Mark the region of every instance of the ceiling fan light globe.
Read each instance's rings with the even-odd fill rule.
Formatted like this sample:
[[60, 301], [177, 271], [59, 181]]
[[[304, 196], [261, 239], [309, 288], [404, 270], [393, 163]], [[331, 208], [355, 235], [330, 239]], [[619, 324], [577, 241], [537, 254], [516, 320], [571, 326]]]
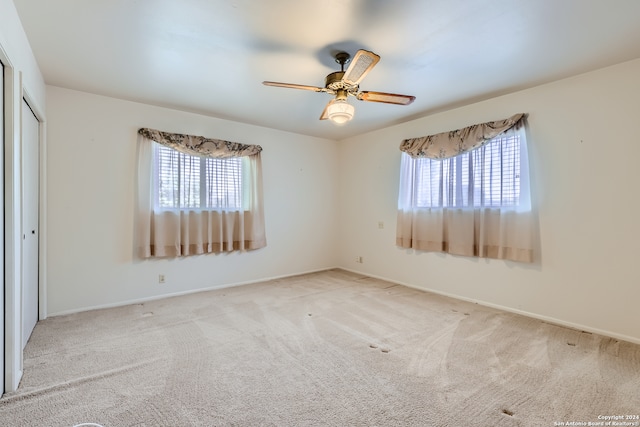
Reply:
[[327, 107], [327, 115], [330, 120], [337, 124], [343, 124], [351, 120], [353, 117], [355, 109], [353, 105], [350, 104], [343, 100], [337, 100]]

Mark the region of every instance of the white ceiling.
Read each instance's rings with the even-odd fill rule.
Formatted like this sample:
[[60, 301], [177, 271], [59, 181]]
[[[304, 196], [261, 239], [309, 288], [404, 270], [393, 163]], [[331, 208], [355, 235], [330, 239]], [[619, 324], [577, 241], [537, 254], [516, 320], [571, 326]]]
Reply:
[[[458, 105], [487, 98], [640, 57], [640, 0], [199, 0], [13, 0], [47, 84], [209, 115], [313, 136], [340, 139], [374, 130]], [[324, 76], [339, 69], [330, 52], [344, 49], [353, 55], [360, 48], [378, 53], [382, 59], [359, 86], [363, 90], [416, 95], [416, 101], [408, 107], [350, 100], [356, 107], [355, 119], [343, 126], [318, 120], [330, 94], [262, 86], [263, 79], [324, 87]]]

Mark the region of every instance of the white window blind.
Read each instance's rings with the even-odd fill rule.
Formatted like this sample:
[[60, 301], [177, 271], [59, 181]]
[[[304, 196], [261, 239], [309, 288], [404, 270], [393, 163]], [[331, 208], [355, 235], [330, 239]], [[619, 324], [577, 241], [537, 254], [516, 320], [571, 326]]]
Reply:
[[414, 162], [414, 180], [412, 200], [414, 208], [451, 207], [514, 207], [520, 205], [521, 197], [521, 149], [522, 143], [520, 134], [504, 133], [493, 138], [490, 142], [479, 148], [457, 156], [445, 159], [418, 158], [408, 160]]
[[154, 185], [153, 192], [155, 196], [154, 209], [231, 210], [241, 210], [243, 206], [243, 158], [236, 157], [220, 159], [191, 156], [153, 142]]

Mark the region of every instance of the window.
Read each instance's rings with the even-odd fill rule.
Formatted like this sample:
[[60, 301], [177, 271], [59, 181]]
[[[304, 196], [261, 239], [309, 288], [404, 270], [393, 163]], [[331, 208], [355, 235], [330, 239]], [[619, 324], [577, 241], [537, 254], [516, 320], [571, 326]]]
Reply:
[[524, 122], [516, 126], [524, 115], [517, 115], [506, 120], [476, 125], [454, 131], [404, 140], [401, 146], [402, 153], [398, 205], [396, 244], [401, 247], [427, 251], [445, 252], [457, 255], [504, 259], [523, 262], [533, 262], [533, 233], [535, 220], [531, 207], [529, 187], [529, 169]]
[[180, 209], [191, 210], [243, 210], [243, 158], [238, 157], [226, 158], [208, 158], [188, 155], [157, 143], [153, 143], [154, 184], [153, 193], [155, 195], [154, 208], [158, 210]]
[[465, 208], [470, 207], [515, 207], [524, 202], [521, 198], [521, 136], [516, 133], [502, 133], [480, 148], [446, 159], [417, 158], [412, 160], [407, 153], [403, 153], [414, 166], [414, 193], [411, 199], [414, 208], [449, 207]]
[[140, 258], [163, 257], [173, 257], [259, 249], [266, 246], [262, 185], [261, 146], [234, 142], [194, 135], [172, 133], [141, 127], [138, 131], [138, 160], [137, 173], [135, 249]]

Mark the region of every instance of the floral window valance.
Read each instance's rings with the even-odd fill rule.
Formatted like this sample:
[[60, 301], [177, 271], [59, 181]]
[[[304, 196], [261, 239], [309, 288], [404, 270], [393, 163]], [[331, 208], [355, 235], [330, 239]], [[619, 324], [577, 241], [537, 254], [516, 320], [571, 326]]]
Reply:
[[520, 113], [503, 120], [477, 124], [460, 129], [417, 138], [405, 139], [400, 146], [400, 150], [408, 154], [414, 158], [425, 157], [435, 159], [443, 159], [453, 157], [480, 147], [501, 133], [515, 127], [517, 130], [524, 122], [525, 114]]
[[165, 132], [153, 129], [141, 128], [137, 133], [148, 139], [176, 150], [188, 155], [204, 157], [222, 158], [254, 156], [262, 151], [261, 145], [250, 145], [204, 137]]

